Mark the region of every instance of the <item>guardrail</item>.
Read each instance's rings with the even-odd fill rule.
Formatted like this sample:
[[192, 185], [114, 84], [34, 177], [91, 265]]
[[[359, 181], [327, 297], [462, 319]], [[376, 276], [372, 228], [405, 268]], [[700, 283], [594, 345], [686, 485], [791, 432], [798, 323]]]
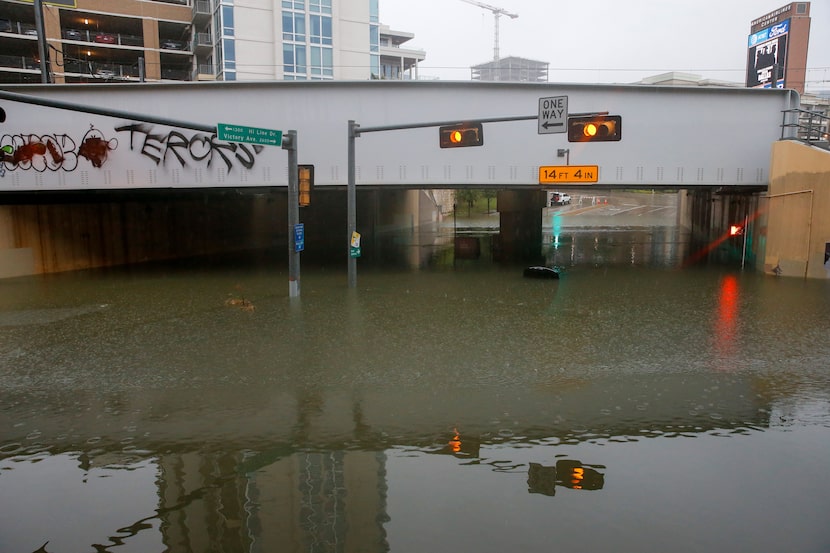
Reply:
[[18, 56], [0, 55], [0, 67], [29, 70], [35, 70], [39, 72], [40, 68], [39, 63], [34, 57], [28, 56]]
[[201, 32], [196, 34], [196, 46], [205, 46], [212, 47], [213, 45], [211, 33], [203, 33]]
[[196, 0], [195, 4], [195, 10], [197, 14], [208, 15], [212, 14], [212, 5], [210, 0]]
[[792, 139], [823, 148], [830, 149], [830, 143], [828, 134], [830, 125], [830, 116], [817, 112], [800, 109], [783, 110], [783, 114], [781, 139]]

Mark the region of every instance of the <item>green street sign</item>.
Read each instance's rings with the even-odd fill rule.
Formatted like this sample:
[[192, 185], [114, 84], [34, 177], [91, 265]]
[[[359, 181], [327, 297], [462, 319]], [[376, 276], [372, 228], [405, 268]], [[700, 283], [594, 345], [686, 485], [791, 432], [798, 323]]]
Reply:
[[217, 123], [217, 139], [229, 142], [238, 142], [277, 146], [282, 146], [282, 130], [277, 130], [260, 128], [237, 125]]

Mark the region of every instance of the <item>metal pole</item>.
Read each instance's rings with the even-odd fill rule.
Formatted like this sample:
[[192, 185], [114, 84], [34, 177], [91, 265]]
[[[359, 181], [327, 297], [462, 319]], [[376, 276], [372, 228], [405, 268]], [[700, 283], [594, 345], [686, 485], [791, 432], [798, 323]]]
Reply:
[[748, 216], [745, 215], [743, 226], [743, 241], [742, 252], [741, 267], [743, 270], [745, 263], [746, 251], [748, 230], [747, 226], [748, 222]]
[[41, 82], [45, 84], [50, 82], [48, 70], [46, 42], [45, 30], [43, 18], [43, 8], [41, 0], [34, 0], [33, 4], [34, 8], [35, 23], [38, 39], [38, 51], [40, 59]]
[[0, 99], [72, 111], [76, 112], [87, 113], [112, 117], [130, 119], [174, 127], [185, 128], [204, 132], [209, 135], [216, 134], [216, 125], [206, 125], [185, 121], [181, 121], [132, 112], [110, 109], [93, 107], [83, 104], [78, 104], [37, 97], [0, 90]]
[[297, 130], [290, 130], [286, 132], [286, 139], [283, 144], [283, 148], [288, 150], [288, 237], [289, 279], [289, 298], [300, 297], [300, 255], [296, 247], [295, 229], [299, 221], [299, 198], [297, 140]]
[[350, 247], [352, 235], [356, 230], [356, 187], [355, 164], [355, 140], [358, 134], [359, 125], [353, 120], [348, 120], [348, 172], [347, 195], [347, 240], [346, 244], [348, 251], [348, 288], [356, 288], [357, 278], [357, 259], [351, 256], [351, 249]]

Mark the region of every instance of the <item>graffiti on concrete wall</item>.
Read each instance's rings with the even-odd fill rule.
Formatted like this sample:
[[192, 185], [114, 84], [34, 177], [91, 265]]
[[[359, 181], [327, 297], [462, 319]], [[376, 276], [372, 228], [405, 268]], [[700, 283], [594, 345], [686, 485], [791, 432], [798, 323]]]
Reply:
[[214, 163], [223, 163], [229, 174], [237, 163], [248, 170], [254, 166], [255, 156], [263, 150], [265, 146], [234, 143], [217, 142], [216, 136], [199, 133], [188, 136], [177, 130], [157, 133], [154, 126], [146, 123], [132, 123], [115, 128], [116, 132], [130, 132], [130, 149], [138, 151], [157, 165], [177, 164], [181, 167], [204, 163], [208, 167], [212, 167]]
[[[0, 135], [0, 178], [8, 171], [59, 171], [72, 172], [87, 162], [94, 168], [102, 168], [120, 144], [115, 136], [109, 137], [101, 130], [92, 125], [79, 140], [66, 133], [43, 134], [25, 133]], [[136, 152], [161, 167], [175, 166], [185, 168], [197, 165], [222, 166], [230, 173], [237, 166], [250, 170], [254, 165], [257, 156], [265, 146], [219, 142], [214, 135], [198, 133], [188, 135], [179, 130], [157, 131], [153, 125], [134, 122], [115, 127], [113, 133], [127, 133], [129, 152]]]
[[0, 176], [7, 170], [32, 170], [38, 172], [63, 170], [69, 172], [76, 170], [79, 164], [79, 158], [85, 158], [95, 167], [101, 167], [107, 158], [108, 152], [118, 147], [116, 138], [107, 140], [102, 132], [92, 126], [78, 142], [68, 134], [7, 134], [0, 136], [0, 154], [2, 158], [0, 165]]

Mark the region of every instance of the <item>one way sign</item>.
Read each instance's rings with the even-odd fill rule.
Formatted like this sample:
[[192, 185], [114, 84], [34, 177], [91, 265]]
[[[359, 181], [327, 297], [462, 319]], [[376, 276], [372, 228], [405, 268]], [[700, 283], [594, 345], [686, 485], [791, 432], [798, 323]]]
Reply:
[[559, 96], [555, 97], [539, 98], [538, 129], [538, 134], [543, 134], [562, 133], [566, 132], [566, 123], [568, 115], [568, 96]]

